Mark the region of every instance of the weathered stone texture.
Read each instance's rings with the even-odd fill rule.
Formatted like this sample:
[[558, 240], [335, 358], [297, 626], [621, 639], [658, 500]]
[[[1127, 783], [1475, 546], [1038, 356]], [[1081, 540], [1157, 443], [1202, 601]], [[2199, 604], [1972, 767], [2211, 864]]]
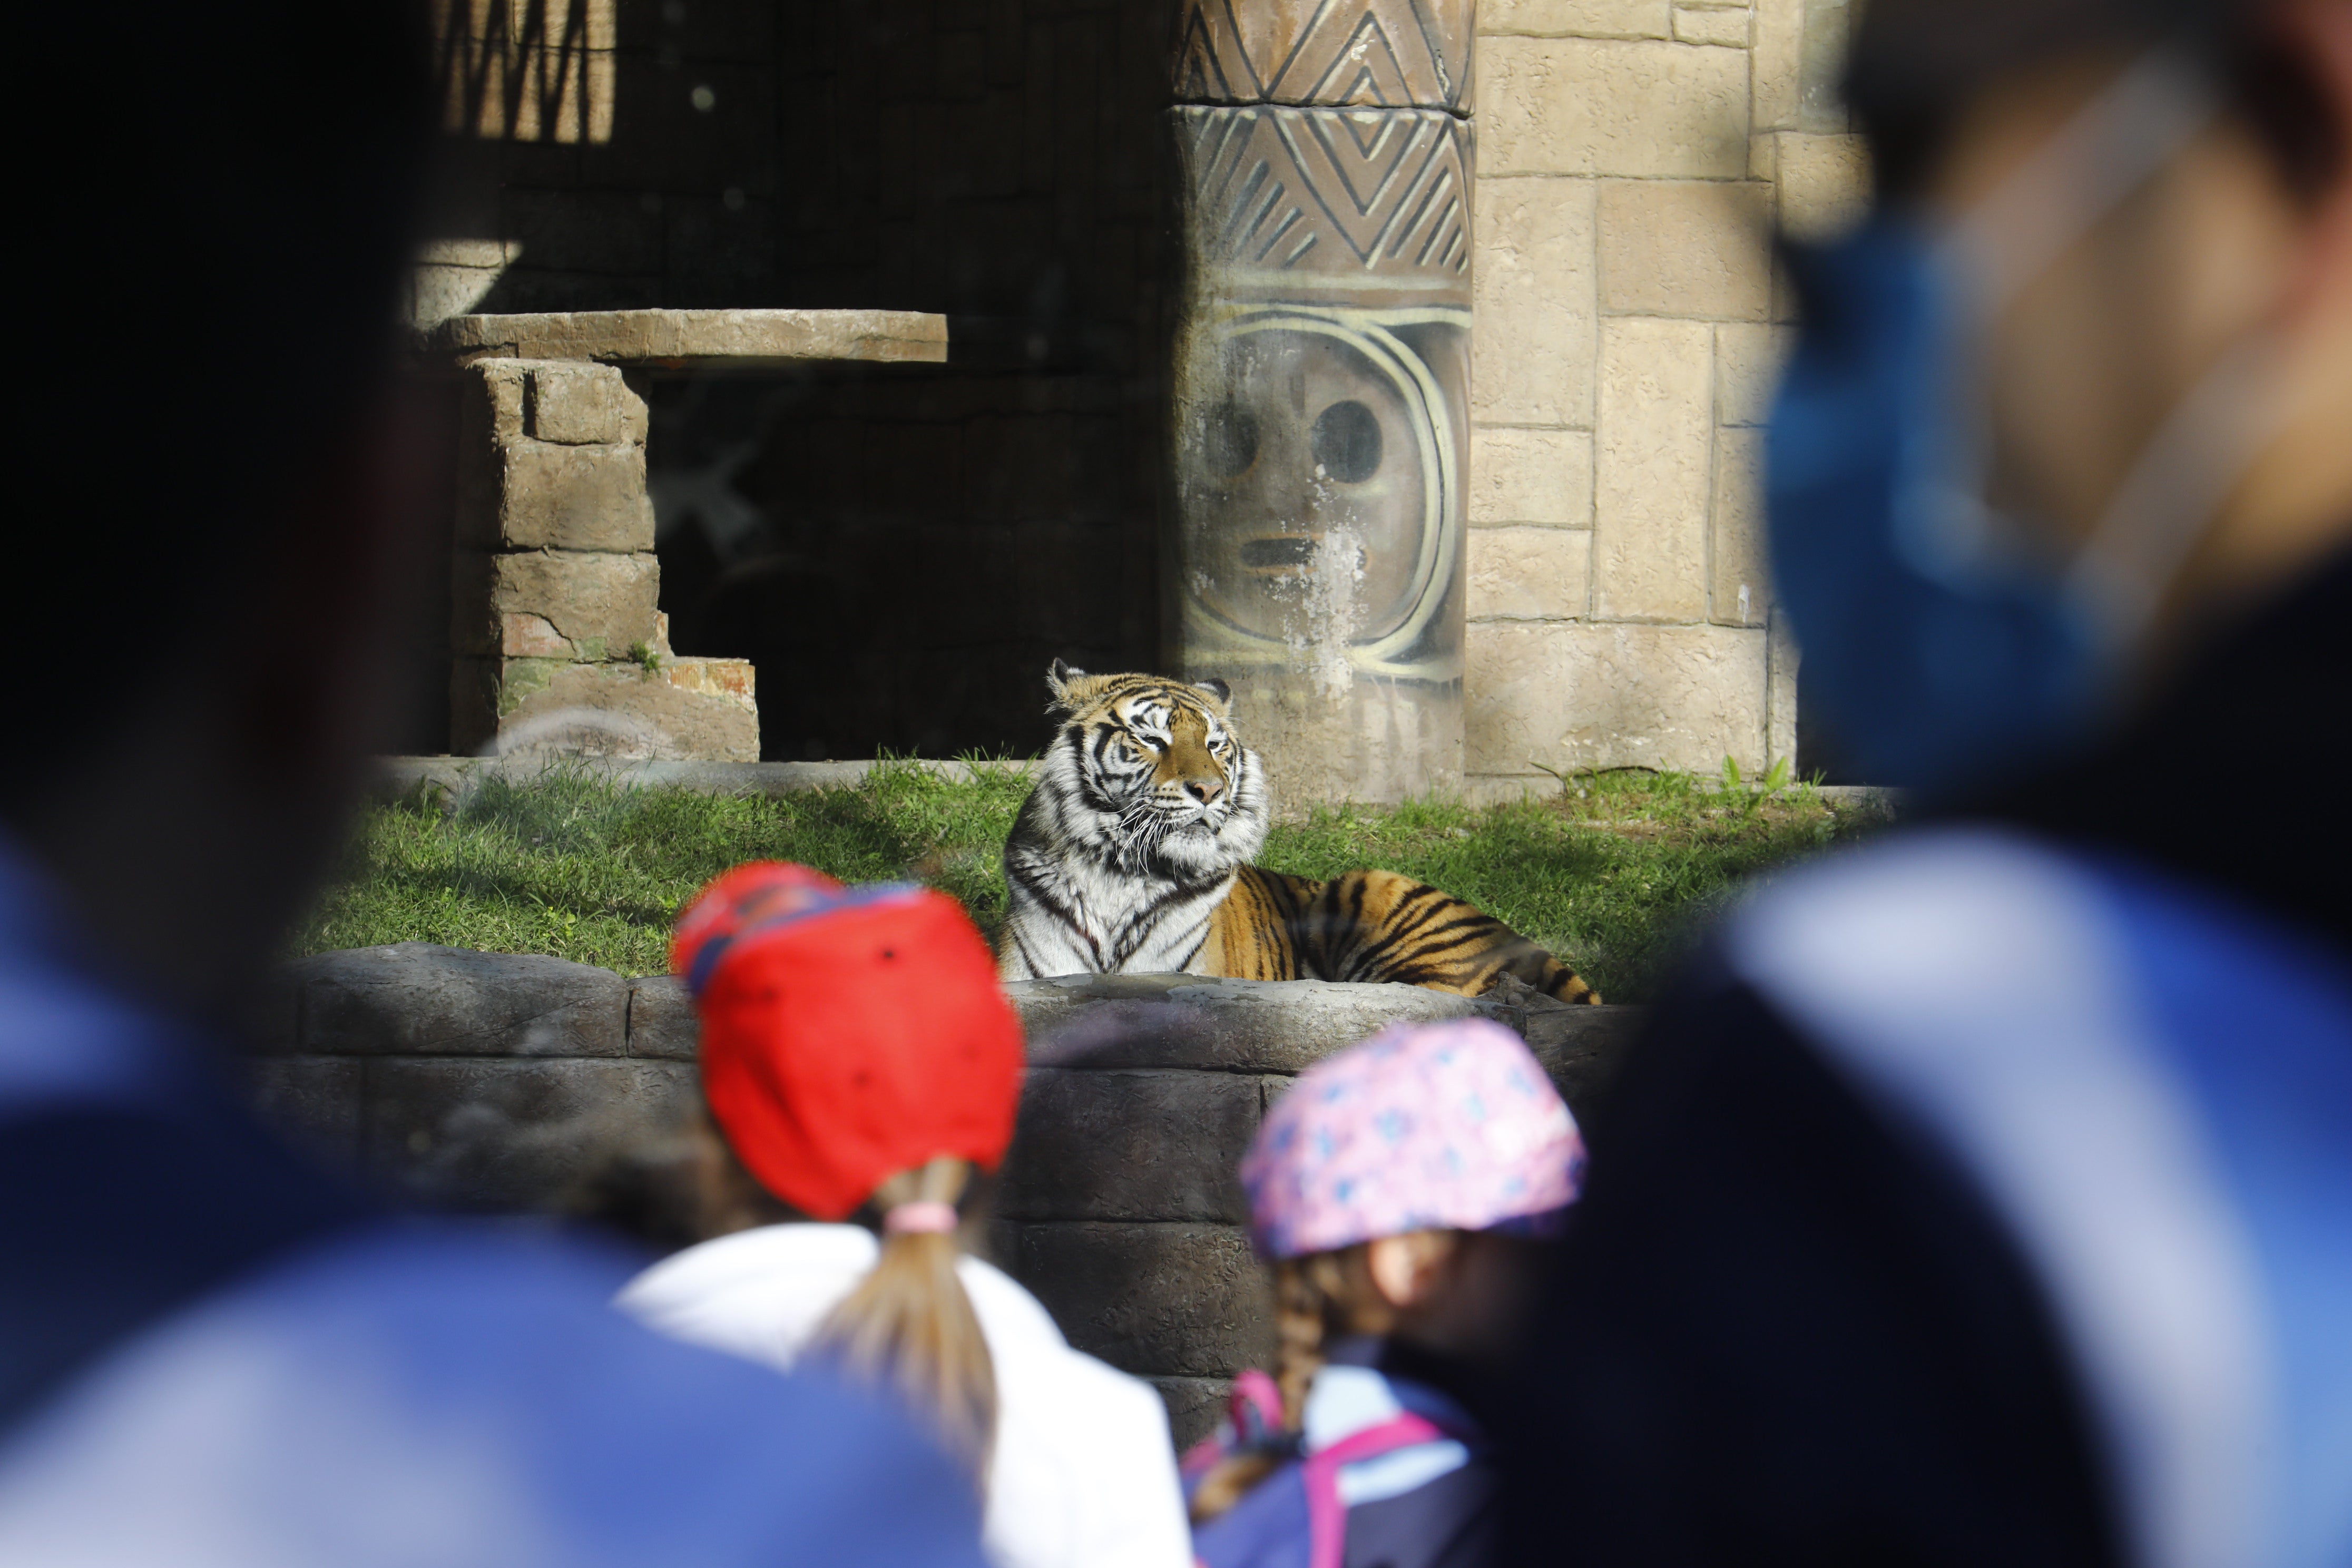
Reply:
[[460, 377], [460, 465], [483, 460], [503, 445], [525, 437], [525, 411], [529, 397], [530, 373], [537, 364], [527, 361], [504, 361], [471, 367]]
[[1769, 549], [1763, 514], [1763, 431], [1750, 427], [1718, 429], [1710, 556], [1710, 619], [1720, 625], [1759, 626], [1765, 625], [1770, 602]]
[[1470, 619], [1553, 620], [1580, 617], [1586, 612], [1591, 539], [1587, 531], [1539, 527], [1476, 528], [1468, 535]]
[[695, 1060], [698, 1058], [698, 1024], [690, 994], [682, 981], [672, 975], [649, 975], [628, 982], [625, 1048], [632, 1058]]
[[1032, 1065], [1094, 1068], [1198, 1068], [1253, 1073], [1290, 1074], [1393, 1023], [1494, 1015], [1494, 1004], [1412, 986], [1347, 984], [1311, 981], [1273, 983], [1172, 975], [1100, 975], [1016, 982], [1005, 987], [1032, 1037]]
[[455, 561], [457, 605], [480, 604], [494, 619], [453, 626], [458, 653], [487, 655], [505, 653], [506, 616], [525, 614], [541, 617], [570, 647], [568, 658], [593, 661], [626, 656], [633, 644], [656, 644], [659, 567], [651, 555], [549, 550], [491, 555], [461, 552]]
[[1771, 307], [1771, 279], [1769, 252], [1770, 187], [1754, 182], [1606, 181], [1601, 186], [1597, 224], [1601, 307], [1604, 312], [1764, 321]]
[[481, 357], [580, 361], [666, 368], [780, 366], [810, 360], [946, 361], [948, 329], [944, 315], [883, 310], [643, 310], [457, 316], [439, 323], [421, 337], [425, 352], [471, 361]]
[[1156, 1388], [1168, 1408], [1172, 1444], [1180, 1454], [1213, 1432], [1226, 1415], [1226, 1403], [1232, 1385], [1232, 1379], [1161, 1375], [1145, 1377]]
[[624, 1054], [627, 1002], [625, 984], [607, 970], [551, 958], [483, 952], [416, 942], [320, 954], [288, 965], [287, 975], [299, 995], [299, 1047], [305, 1052], [332, 1056], [395, 1055], [533, 1057], [617, 1057]]
[[452, 693], [453, 740], [460, 746], [478, 746], [502, 733], [520, 743], [632, 759], [758, 761], [758, 713], [751, 693], [751, 668], [740, 660], [668, 659], [650, 672], [631, 662], [583, 663], [567, 659], [459, 658], [454, 662]]
[[1836, 92], [1846, 39], [1847, 0], [1756, 0], [1754, 43], [1754, 124], [1758, 130], [1845, 131], [1847, 116]]
[[1716, 328], [1716, 419], [1720, 425], [1734, 426], [1761, 426], [1766, 423], [1790, 342], [1789, 329], [1745, 323], [1725, 323]]
[[1481, 47], [1485, 102], [1480, 156], [1485, 176], [1539, 174], [1714, 179], [1737, 178], [1747, 167], [1748, 53], [1660, 42], [1495, 37]]
[[646, 404], [627, 385], [621, 372], [610, 366], [566, 363], [536, 364], [530, 377], [529, 420], [530, 437], [543, 442], [577, 445], [634, 444], [642, 446], [649, 431]]
[[996, 1225], [991, 1243], [1011, 1273], [1038, 1296], [1075, 1346], [1132, 1373], [1222, 1377], [1266, 1363], [1272, 1349], [1270, 1300], [1266, 1278], [1240, 1226], [1200, 1224], [1006, 1223]]
[[1787, 758], [1794, 764], [1797, 755], [1797, 691], [1800, 658], [1787, 615], [1776, 609], [1772, 614], [1768, 637], [1768, 755], [1773, 759]]
[[[1267, 1090], [1255, 1076], [1192, 1070], [1109, 1071], [1037, 1068], [1026, 1074], [1020, 1115], [1022, 1134], [1004, 1169], [996, 1211], [1008, 1219], [1084, 1219], [1245, 1223], [1248, 1208], [1235, 1173], [1258, 1124]], [[1274, 1093], [1287, 1080], [1273, 1079]]]
[[1559, 769], [1633, 764], [1712, 773], [1727, 752], [1747, 771], [1765, 765], [1766, 645], [1762, 630], [1706, 626], [1480, 622], [1471, 626], [1468, 652], [1470, 773], [1493, 775], [1527, 774], [1531, 762]]
[[1542, 179], [1502, 180], [1487, 175], [1477, 182], [1475, 231], [1479, 237], [1473, 328], [1472, 416], [1475, 422], [1538, 426], [1590, 426], [1592, 407], [1592, 343], [1595, 306], [1593, 255], [1594, 191], [1591, 182]]
[[[1187, 0], [1178, 13], [1173, 88], [1178, 101], [1195, 103], [1303, 103], [1391, 108], [1411, 105], [1469, 112], [1472, 105], [1472, 0], [1360, 0], [1349, 8], [1335, 8], [1318, 0], [1250, 0], [1238, 7], [1223, 0]], [[1374, 29], [1368, 44], [1364, 23], [1369, 16]]]
[[1678, 43], [1747, 48], [1750, 41], [1750, 16], [1745, 8], [1677, 6], [1674, 9], [1673, 36]]
[[499, 448], [488, 480], [489, 489], [460, 511], [463, 542], [480, 549], [526, 551], [546, 548], [607, 552], [652, 552], [655, 540], [655, 516], [646, 489], [645, 447], [633, 444], [565, 446], [521, 439]]
[[1469, 517], [1472, 526], [1504, 524], [1539, 525], [1571, 529], [1590, 528], [1591, 518], [1591, 439], [1588, 431], [1484, 426], [1473, 430]]
[[1817, 240], [1836, 237], [1859, 222], [1866, 211], [1870, 194], [1870, 168], [1866, 143], [1859, 135], [1782, 132], [1772, 136], [1779, 224], [1792, 236]]
[[1628, 1024], [1643, 1010], [1602, 1005], [1572, 1005], [1538, 995], [1526, 1003], [1524, 1035], [1531, 1051], [1580, 1120], [1590, 1122], [1622, 1063], [1633, 1033]]
[[[1599, 619], [1694, 622], [1706, 616], [1706, 536], [1712, 456], [1712, 328], [1702, 322], [1622, 317], [1602, 321], [1596, 452], [1593, 606]], [[1472, 680], [1472, 701], [1485, 701]]]
[[1496, 37], [1514, 35], [1540, 37], [1664, 38], [1670, 37], [1670, 0], [1488, 0], [1478, 8], [1478, 30], [1482, 36]]
[[693, 1068], [684, 1063], [569, 1058], [537, 1061], [394, 1058], [368, 1063], [363, 1136], [365, 1167], [421, 1198], [445, 1205], [497, 1210], [553, 1207], [617, 1151], [675, 1135], [692, 1114], [698, 1097]]

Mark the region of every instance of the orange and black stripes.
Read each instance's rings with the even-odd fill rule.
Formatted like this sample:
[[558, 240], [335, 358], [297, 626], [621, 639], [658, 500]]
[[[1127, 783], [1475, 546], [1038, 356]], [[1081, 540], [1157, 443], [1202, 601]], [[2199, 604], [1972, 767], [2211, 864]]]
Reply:
[[1213, 921], [1209, 942], [1216, 973], [1233, 977], [1271, 980], [1306, 978], [1355, 982], [1394, 982], [1470, 995], [1481, 994], [1507, 973], [1562, 1002], [1589, 1003], [1600, 999], [1569, 967], [1490, 915], [1425, 883], [1383, 870], [1356, 870], [1322, 883], [1249, 867], [1242, 868]]

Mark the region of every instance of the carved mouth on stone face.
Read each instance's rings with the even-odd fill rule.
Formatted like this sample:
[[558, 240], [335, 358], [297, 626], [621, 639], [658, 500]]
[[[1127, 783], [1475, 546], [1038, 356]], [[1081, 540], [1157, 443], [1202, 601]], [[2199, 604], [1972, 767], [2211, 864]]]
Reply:
[[1240, 544], [1238, 553], [1243, 566], [1257, 572], [1279, 572], [1302, 571], [1311, 567], [1319, 542], [1312, 537], [1276, 536], [1247, 540]]

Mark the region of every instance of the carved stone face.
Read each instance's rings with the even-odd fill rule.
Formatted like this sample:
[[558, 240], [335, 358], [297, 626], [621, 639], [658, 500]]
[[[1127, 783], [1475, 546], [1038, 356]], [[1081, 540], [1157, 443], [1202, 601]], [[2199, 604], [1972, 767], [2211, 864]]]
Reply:
[[1219, 618], [1244, 631], [1279, 641], [1373, 643], [1403, 625], [1425, 590], [1434, 517], [1426, 415], [1412, 384], [1344, 331], [1286, 326], [1241, 332], [1226, 340], [1185, 435], [1189, 591]]

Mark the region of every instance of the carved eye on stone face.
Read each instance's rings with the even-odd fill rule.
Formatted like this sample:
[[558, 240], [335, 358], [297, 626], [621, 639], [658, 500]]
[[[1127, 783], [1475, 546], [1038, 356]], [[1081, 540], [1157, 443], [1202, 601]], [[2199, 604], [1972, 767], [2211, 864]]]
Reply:
[[1346, 483], [1360, 483], [1379, 470], [1382, 453], [1382, 437], [1376, 415], [1361, 402], [1349, 399], [1332, 403], [1316, 418], [1310, 433], [1310, 452], [1319, 470], [1328, 478]]
[[1233, 479], [1246, 472], [1255, 461], [1260, 445], [1260, 429], [1255, 416], [1239, 403], [1228, 399], [1208, 415], [1202, 434], [1203, 457], [1210, 473], [1220, 479]]

